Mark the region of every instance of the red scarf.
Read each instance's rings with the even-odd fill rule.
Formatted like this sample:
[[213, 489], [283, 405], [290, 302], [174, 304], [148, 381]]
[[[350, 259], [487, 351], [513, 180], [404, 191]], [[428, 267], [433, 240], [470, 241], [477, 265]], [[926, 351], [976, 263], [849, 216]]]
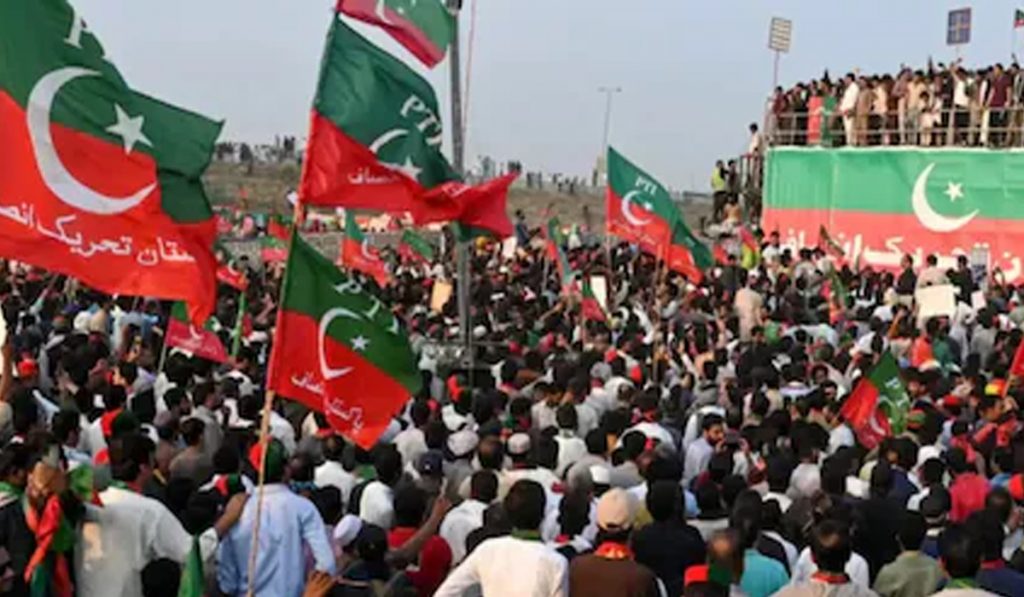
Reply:
[[67, 559], [63, 553], [53, 552], [52, 570], [46, 570], [45, 565], [52, 544], [62, 525], [63, 517], [62, 509], [58, 496], [52, 495], [46, 500], [41, 517], [26, 501], [24, 505], [26, 524], [35, 537], [36, 547], [25, 569], [24, 577], [26, 584], [33, 585], [33, 576], [39, 566], [45, 566], [40, 572], [48, 576], [52, 594], [58, 597], [71, 597], [73, 591]]
[[848, 575], [844, 573], [833, 573], [821, 571], [817, 571], [810, 577], [813, 579], [831, 585], [837, 585], [846, 584], [850, 582]]

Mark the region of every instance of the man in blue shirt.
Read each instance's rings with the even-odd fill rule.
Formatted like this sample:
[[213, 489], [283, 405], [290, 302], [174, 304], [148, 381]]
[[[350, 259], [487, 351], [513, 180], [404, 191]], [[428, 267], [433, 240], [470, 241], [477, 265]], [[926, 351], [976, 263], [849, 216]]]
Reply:
[[750, 597], [767, 597], [775, 593], [788, 584], [789, 578], [784, 566], [776, 560], [761, 554], [754, 547], [760, 533], [760, 523], [761, 513], [753, 509], [736, 509], [730, 518], [730, 528], [735, 529], [738, 534], [744, 550], [744, 562], [743, 571], [740, 581], [740, 587], [744, 593]]
[[[287, 485], [286, 456], [282, 444], [276, 439], [268, 443], [265, 468], [266, 485], [264, 490], [255, 573], [254, 595], [266, 597], [300, 597], [304, 591], [306, 579], [305, 546], [309, 548], [315, 563], [315, 570], [334, 575], [335, 564], [323, 522], [313, 502], [292, 492]], [[247, 502], [240, 521], [221, 542], [218, 557], [218, 582], [221, 590], [228, 595], [246, 595], [249, 584], [248, 567], [258, 500], [254, 497]], [[259, 464], [259, 443], [248, 455], [256, 469]]]

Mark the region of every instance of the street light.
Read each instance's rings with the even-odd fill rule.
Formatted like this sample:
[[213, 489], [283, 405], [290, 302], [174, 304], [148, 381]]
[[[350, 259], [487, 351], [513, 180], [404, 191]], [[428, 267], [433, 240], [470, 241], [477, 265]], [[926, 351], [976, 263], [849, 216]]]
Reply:
[[606, 95], [606, 108], [604, 122], [604, 128], [602, 152], [606, 151], [609, 144], [610, 125], [613, 99], [614, 94], [621, 93], [623, 89], [620, 87], [599, 87], [598, 92]]

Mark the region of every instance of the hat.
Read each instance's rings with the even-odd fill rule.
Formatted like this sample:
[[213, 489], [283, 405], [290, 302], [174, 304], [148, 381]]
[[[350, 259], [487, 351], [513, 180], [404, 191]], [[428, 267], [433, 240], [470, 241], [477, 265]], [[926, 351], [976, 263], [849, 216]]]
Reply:
[[351, 514], [346, 514], [336, 525], [333, 530], [333, 539], [335, 544], [343, 549], [347, 547], [354, 541], [362, 527], [362, 522], [359, 517]]
[[443, 463], [443, 455], [438, 450], [429, 450], [421, 455], [417, 467], [417, 472], [422, 476], [434, 477], [442, 475]]
[[450, 435], [447, 440], [447, 446], [448, 450], [455, 459], [467, 456], [475, 450], [479, 441], [477, 434], [471, 431], [463, 430]]
[[602, 529], [612, 531], [626, 530], [632, 528], [636, 515], [637, 507], [635, 499], [632, 495], [620, 488], [614, 488], [603, 494], [598, 502], [596, 512], [597, 525]]
[[589, 467], [589, 471], [593, 484], [598, 485], [610, 485], [611, 481], [610, 469], [606, 466], [600, 465], [593, 465]]
[[525, 433], [515, 433], [507, 440], [507, 451], [512, 456], [524, 456], [530, 451], [531, 445], [530, 437]]

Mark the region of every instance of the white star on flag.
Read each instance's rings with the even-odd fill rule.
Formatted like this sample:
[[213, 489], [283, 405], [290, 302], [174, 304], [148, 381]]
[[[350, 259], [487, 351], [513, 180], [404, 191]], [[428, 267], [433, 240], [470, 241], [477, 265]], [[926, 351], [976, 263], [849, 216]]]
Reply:
[[356, 337], [352, 341], [352, 348], [356, 351], [360, 352], [364, 352], [368, 347], [370, 343], [369, 339], [361, 335]]
[[405, 161], [402, 165], [397, 165], [393, 166], [395, 170], [397, 170], [403, 173], [412, 179], [417, 181], [422, 169], [417, 167], [412, 161], [411, 157], [407, 157]]
[[106, 131], [112, 134], [122, 137], [125, 151], [125, 154], [130, 154], [137, 143], [142, 143], [152, 148], [152, 144], [142, 131], [144, 124], [144, 116], [129, 117], [126, 112], [119, 104], [115, 104], [117, 123], [107, 128]]
[[962, 183], [957, 183], [949, 182], [947, 185], [947, 189], [944, 193], [949, 197], [950, 201], [955, 201], [963, 197], [964, 195], [962, 187]]

